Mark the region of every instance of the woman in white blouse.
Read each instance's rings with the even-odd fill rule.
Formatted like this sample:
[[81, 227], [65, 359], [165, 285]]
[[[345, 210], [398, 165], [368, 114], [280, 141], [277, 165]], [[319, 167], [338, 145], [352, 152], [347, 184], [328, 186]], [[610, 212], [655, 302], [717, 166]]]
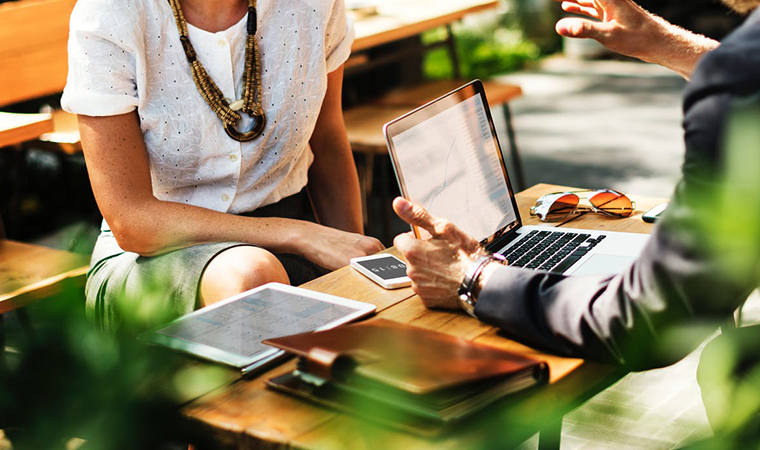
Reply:
[[[166, 0], [79, 0], [72, 15], [69, 48], [69, 77], [62, 101], [64, 109], [79, 115], [81, 137], [93, 191], [104, 218], [104, 227], [93, 254], [87, 289], [88, 310], [109, 327], [118, 319], [120, 298], [133, 299], [152, 287], [180, 314], [268, 282], [301, 282], [320, 273], [346, 265], [352, 257], [375, 253], [383, 248], [377, 239], [363, 236], [358, 183], [341, 113], [342, 66], [349, 54], [354, 33], [341, 0], [260, 0], [258, 6], [246, 0], [179, 0], [175, 6]], [[265, 120], [262, 134], [247, 143], [233, 139], [194, 81], [187, 49], [180, 38], [182, 28], [174, 13], [179, 10], [185, 15], [187, 36], [195, 56], [230, 105], [240, 107], [243, 96], [247, 36], [252, 35], [258, 46], [261, 110]], [[300, 219], [297, 208], [306, 188], [320, 224]], [[240, 134], [256, 125], [250, 114], [244, 114], [235, 128]], [[295, 218], [249, 216], [265, 210], [262, 215], [291, 216]]]

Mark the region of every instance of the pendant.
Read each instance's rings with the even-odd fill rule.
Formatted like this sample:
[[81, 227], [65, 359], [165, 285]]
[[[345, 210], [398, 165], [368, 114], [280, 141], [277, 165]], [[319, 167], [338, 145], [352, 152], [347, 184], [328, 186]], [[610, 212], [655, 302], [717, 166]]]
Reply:
[[253, 122], [250, 130], [246, 132], [239, 132], [234, 125], [225, 123], [224, 128], [229, 137], [240, 142], [248, 142], [258, 137], [263, 133], [266, 122], [266, 120], [262, 110], [261, 112], [252, 114]]

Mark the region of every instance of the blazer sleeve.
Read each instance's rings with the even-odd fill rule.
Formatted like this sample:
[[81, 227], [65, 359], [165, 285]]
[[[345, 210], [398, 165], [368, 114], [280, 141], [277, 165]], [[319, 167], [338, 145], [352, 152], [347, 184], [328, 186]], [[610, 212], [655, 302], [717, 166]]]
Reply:
[[760, 91], [760, 58], [749, 54], [760, 55], [760, 21], [757, 14], [724, 45], [702, 60], [686, 93], [684, 125], [686, 148], [683, 176], [676, 189], [670, 205], [640, 257], [626, 272], [616, 276], [568, 277], [512, 267], [499, 268], [483, 288], [474, 313], [482, 320], [499, 327], [507, 334], [529, 345], [563, 355], [621, 363], [636, 369], [655, 367], [672, 363], [684, 356], [731, 316], [758, 284], [760, 237], [760, 159], [760, 139], [747, 139], [737, 142], [736, 133], [726, 133], [727, 118], [741, 105], [754, 104], [750, 109], [744, 107], [744, 123], [755, 120], [755, 126], [742, 129], [760, 129], [760, 102], [751, 99]]

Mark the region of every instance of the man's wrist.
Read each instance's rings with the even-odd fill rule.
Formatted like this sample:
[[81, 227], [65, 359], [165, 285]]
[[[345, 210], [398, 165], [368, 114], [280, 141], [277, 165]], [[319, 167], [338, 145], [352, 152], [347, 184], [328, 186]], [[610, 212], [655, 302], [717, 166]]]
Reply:
[[474, 312], [478, 297], [484, 284], [483, 279], [484, 272], [487, 272], [489, 277], [493, 270], [494, 262], [505, 263], [504, 256], [497, 254], [491, 255], [480, 255], [468, 266], [458, 292], [458, 296], [460, 307], [472, 316], [477, 318]]
[[650, 59], [640, 58], [646, 61], [658, 64], [670, 69], [687, 79], [691, 77], [693, 71], [702, 56], [718, 47], [720, 43], [703, 35], [692, 32], [669, 22], [658, 16], [654, 16], [657, 31], [650, 34], [654, 39], [651, 48], [658, 49], [650, 55]]
[[500, 265], [503, 265], [503, 263], [495, 263], [495, 261], [490, 261], [483, 269], [475, 284], [473, 288], [473, 295], [476, 299], [480, 298], [480, 295], [484, 287], [487, 283], [492, 274], [497, 270]]

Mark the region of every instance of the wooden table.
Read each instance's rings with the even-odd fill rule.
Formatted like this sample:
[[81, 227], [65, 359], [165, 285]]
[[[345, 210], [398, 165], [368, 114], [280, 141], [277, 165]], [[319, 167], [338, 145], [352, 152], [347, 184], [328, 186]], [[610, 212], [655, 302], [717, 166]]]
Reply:
[[356, 52], [397, 40], [413, 36], [434, 28], [452, 23], [461, 19], [468, 14], [497, 8], [501, 2], [490, 0], [462, 0], [452, 1], [430, 0], [381, 0], [378, 6], [378, 14], [370, 16], [358, 16], [354, 13], [355, 27], [355, 40], [352, 47], [352, 51]]
[[[520, 443], [542, 429], [542, 445], [558, 443], [562, 416], [621, 377], [622, 373], [609, 366], [543, 354], [504, 337], [497, 330], [462, 313], [427, 310], [409, 288], [391, 291], [384, 290], [350, 268], [343, 268], [307, 284], [305, 288], [371, 303], [377, 306], [378, 316], [452, 334], [479, 342], [539, 357], [547, 361], [551, 372], [550, 385], [506, 399], [499, 404], [496, 414], [478, 415], [455, 429], [432, 441], [361, 421], [349, 415], [326, 409], [265, 389], [265, 380], [294, 369], [294, 362], [289, 362], [255, 379], [238, 381], [187, 404], [182, 413], [195, 425], [213, 434], [221, 448], [350, 448], [355, 449], [390, 448], [418, 449], [481, 448], [505, 448]], [[640, 215], [663, 199], [633, 197], [637, 204], [636, 215], [626, 219], [612, 219], [596, 214], [590, 214], [556, 226], [649, 233], [653, 227], [641, 219]], [[526, 225], [540, 223], [529, 215], [529, 207], [542, 195], [571, 188], [542, 184], [533, 187], [517, 195], [520, 212]]]
[[89, 260], [87, 256], [25, 243], [0, 239], [0, 314], [19, 309], [41, 298], [52, 296], [68, 288], [83, 288], [85, 280], [85, 275], [89, 266]]
[[53, 121], [50, 114], [21, 114], [4, 112], [0, 112], [0, 148], [4, 147], [15, 146], [24, 142], [36, 139], [45, 133], [53, 131]]

